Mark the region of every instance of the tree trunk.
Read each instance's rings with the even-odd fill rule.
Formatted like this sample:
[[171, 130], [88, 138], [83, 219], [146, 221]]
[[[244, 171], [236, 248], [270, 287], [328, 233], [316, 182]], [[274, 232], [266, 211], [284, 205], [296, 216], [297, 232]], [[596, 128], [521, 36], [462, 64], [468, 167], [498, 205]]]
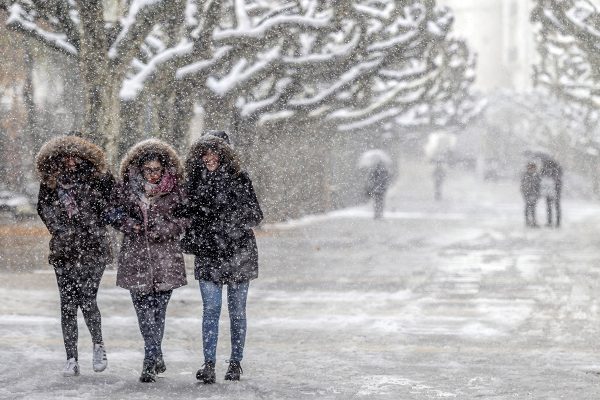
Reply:
[[173, 143], [177, 146], [177, 150], [181, 152], [188, 147], [189, 143], [191, 121], [194, 115], [194, 97], [189, 92], [189, 88], [179, 84], [174, 94], [175, 97], [173, 102], [172, 121]]
[[118, 152], [119, 132], [120, 101], [118, 97], [120, 78], [120, 74], [110, 62], [108, 55], [108, 49], [107, 38], [104, 23], [102, 0], [87, 0], [78, 3], [81, 21], [81, 33], [80, 56], [79, 60], [84, 92], [85, 113], [83, 134], [91, 140], [101, 145], [106, 151], [109, 164], [115, 165]]
[[115, 163], [122, 158], [128, 149], [142, 138], [142, 129], [141, 127], [145, 111], [144, 106], [144, 101], [140, 99], [136, 99], [131, 101], [123, 101], [120, 106], [120, 132], [118, 136], [118, 140], [117, 151], [115, 159]]

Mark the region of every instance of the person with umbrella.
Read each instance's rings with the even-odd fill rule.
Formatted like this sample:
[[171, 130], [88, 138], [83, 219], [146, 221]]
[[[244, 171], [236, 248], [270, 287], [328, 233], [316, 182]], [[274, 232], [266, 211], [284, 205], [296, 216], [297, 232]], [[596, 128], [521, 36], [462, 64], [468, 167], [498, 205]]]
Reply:
[[541, 182], [540, 193], [546, 200], [546, 204], [547, 226], [554, 226], [559, 227], [561, 222], [561, 202], [562, 180], [563, 170], [559, 162], [546, 152], [542, 151], [526, 151], [525, 155], [533, 160], [538, 160], [540, 165], [539, 174]]
[[527, 164], [526, 168], [521, 177], [520, 190], [523, 196], [525, 203], [525, 223], [527, 227], [537, 227], [536, 216], [536, 207], [537, 201], [540, 195], [540, 186], [541, 180], [538, 171], [536, 163], [530, 160]]
[[366, 167], [370, 167], [367, 180], [366, 189], [367, 195], [373, 199], [374, 209], [374, 219], [381, 219], [383, 215], [385, 195], [389, 185], [390, 177], [389, 167], [391, 164], [391, 160], [387, 154], [381, 150], [370, 150], [362, 155], [359, 166]]

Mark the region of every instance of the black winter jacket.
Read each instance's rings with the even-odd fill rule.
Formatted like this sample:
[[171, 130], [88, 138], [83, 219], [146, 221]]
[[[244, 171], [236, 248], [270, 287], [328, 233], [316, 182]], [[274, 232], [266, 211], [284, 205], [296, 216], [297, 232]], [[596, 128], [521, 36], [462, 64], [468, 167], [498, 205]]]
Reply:
[[230, 173], [222, 168], [211, 173], [205, 169], [193, 180], [186, 182], [186, 204], [183, 210], [184, 215], [189, 218], [191, 224], [184, 236], [182, 243], [183, 250], [196, 256], [195, 271], [195, 279], [219, 283], [242, 282], [258, 278], [258, 252], [254, 233], [252, 229], [262, 221], [263, 215], [249, 176], [246, 172]]

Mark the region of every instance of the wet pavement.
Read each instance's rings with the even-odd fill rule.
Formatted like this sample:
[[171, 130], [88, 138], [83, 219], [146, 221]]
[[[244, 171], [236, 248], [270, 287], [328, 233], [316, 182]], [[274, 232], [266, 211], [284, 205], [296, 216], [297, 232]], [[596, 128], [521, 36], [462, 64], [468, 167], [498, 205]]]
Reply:
[[164, 344], [167, 373], [155, 384], [137, 383], [142, 360], [142, 342], [128, 292], [114, 286], [115, 270], [107, 270], [99, 295], [110, 368], [98, 375], [91, 371], [90, 338], [80, 318], [80, 352], [82, 377], [67, 379], [60, 376], [63, 358], [56, 287], [53, 274], [38, 250], [28, 253], [19, 269], [18, 255], [0, 274], [0, 394], [0, 398], [111, 398], [152, 399], [156, 398], [341, 399], [357, 398], [396, 399], [598, 399], [600, 395], [600, 318], [597, 300], [600, 296], [600, 207], [589, 201], [567, 199], [564, 203], [565, 219], [563, 228], [524, 229], [518, 187], [514, 182], [482, 182], [463, 174], [448, 183], [443, 203], [430, 201], [429, 181], [405, 174], [395, 185], [387, 198], [387, 213], [382, 221], [373, 220], [368, 205], [282, 224], [268, 225], [258, 232], [261, 267], [259, 279], [252, 282], [248, 304], [248, 330], [242, 382], [223, 383], [229, 349], [227, 313], [223, 315], [218, 355], [216, 386], [197, 385], [192, 374], [202, 365], [200, 295], [191, 273], [189, 286], [176, 290], [169, 306]]

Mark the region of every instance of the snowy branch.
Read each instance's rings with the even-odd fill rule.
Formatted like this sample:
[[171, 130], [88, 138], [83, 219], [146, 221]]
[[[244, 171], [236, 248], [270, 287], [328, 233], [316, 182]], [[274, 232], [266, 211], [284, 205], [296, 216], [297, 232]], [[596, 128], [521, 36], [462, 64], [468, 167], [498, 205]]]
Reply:
[[130, 78], [127, 78], [124, 82], [120, 92], [121, 99], [129, 101], [135, 99], [144, 88], [146, 82], [156, 73], [157, 69], [167, 63], [172, 62], [175, 58], [184, 56], [192, 51], [193, 45], [191, 42], [183, 41], [176, 46], [177, 47], [167, 49], [153, 58], [136, 74]]
[[18, 4], [12, 4], [9, 8], [9, 16], [6, 21], [6, 26], [29, 36], [41, 42], [47, 46], [54, 49], [71, 56], [77, 56], [78, 52], [77, 48], [69, 42], [66, 34], [47, 31], [34, 22], [32, 17]]

